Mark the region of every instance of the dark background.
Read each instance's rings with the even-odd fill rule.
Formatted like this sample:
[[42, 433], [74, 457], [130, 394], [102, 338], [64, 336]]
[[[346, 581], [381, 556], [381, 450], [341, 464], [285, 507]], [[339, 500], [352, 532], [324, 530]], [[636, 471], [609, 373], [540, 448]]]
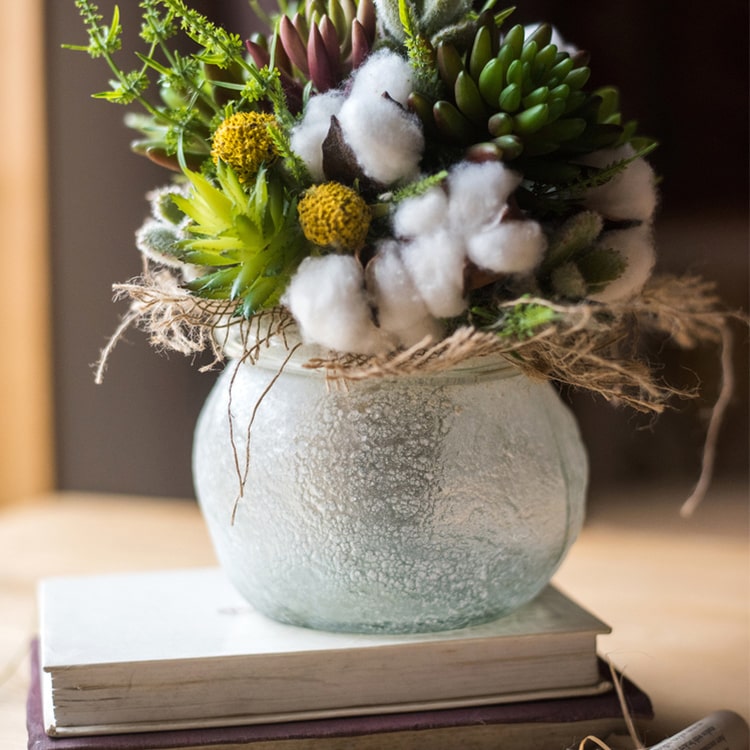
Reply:
[[[115, 351], [103, 385], [94, 385], [92, 366], [126, 306], [111, 304], [111, 283], [136, 276], [141, 266], [132, 235], [147, 213], [144, 192], [165, 182], [164, 172], [128, 151], [132, 134], [122, 123], [123, 109], [88, 96], [106, 87], [108, 71], [102, 61], [92, 62], [85, 54], [61, 50], [61, 43], [84, 43], [85, 36], [72, 0], [49, 0], [46, 5], [53, 314], [58, 488], [182, 497], [192, 496], [190, 457], [193, 425], [216, 373], [204, 374], [178, 354], [156, 355], [142, 334], [133, 330]], [[728, 307], [748, 309], [748, 43], [748, 8], [745, 0], [718, 0], [712, 3], [635, 0], [619, 3], [584, 0], [563, 2], [525, 1], [519, 3], [512, 20], [528, 24], [543, 19], [555, 24], [566, 39], [590, 52], [594, 83], [619, 85], [624, 113], [662, 143], [651, 159], [662, 180], [662, 199], [657, 226], [661, 271], [694, 272], [716, 281]], [[676, 384], [704, 383], [704, 396], [654, 420], [612, 407], [586, 394], [566, 394], [577, 414], [591, 458], [592, 502], [605, 485], [644, 482], [669, 482], [689, 492], [698, 475], [701, 447], [710, 405], [718, 389], [717, 351], [680, 352], [665, 348], [659, 354], [667, 363], [665, 374]], [[735, 364], [737, 389], [719, 444], [717, 479], [733, 482], [748, 482], [747, 329], [735, 326]], [[244, 0], [205, 0], [195, 6], [243, 34], [252, 30], [253, 18]], [[123, 0], [120, 10], [125, 31], [139, 29], [139, 10], [135, 0]], [[108, 20], [112, 2], [100, 2]]]

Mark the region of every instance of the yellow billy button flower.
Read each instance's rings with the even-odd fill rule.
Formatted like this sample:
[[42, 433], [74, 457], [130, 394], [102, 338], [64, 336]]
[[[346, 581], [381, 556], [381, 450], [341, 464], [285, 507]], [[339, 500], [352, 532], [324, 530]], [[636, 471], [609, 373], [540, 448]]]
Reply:
[[278, 155], [276, 147], [268, 131], [268, 126], [275, 123], [275, 117], [270, 114], [256, 112], [242, 113], [231, 115], [219, 125], [213, 136], [211, 154], [215, 164], [220, 160], [230, 167], [242, 184], [255, 177], [263, 163], [270, 164]]
[[363, 247], [370, 224], [371, 216], [370, 208], [355, 190], [336, 182], [328, 182], [312, 186], [307, 190], [298, 204], [298, 212], [301, 229], [307, 239], [320, 246], [332, 246], [336, 249], [356, 252]]

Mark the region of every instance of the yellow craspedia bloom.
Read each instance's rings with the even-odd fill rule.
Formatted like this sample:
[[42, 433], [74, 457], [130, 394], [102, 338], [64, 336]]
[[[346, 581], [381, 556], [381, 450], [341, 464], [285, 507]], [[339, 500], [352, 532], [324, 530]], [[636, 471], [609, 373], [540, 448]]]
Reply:
[[317, 245], [324, 246], [330, 245], [338, 249], [356, 251], [363, 247], [371, 221], [371, 210], [355, 190], [336, 182], [328, 182], [313, 186], [307, 190], [298, 204], [298, 213], [301, 228], [306, 238]]
[[240, 182], [245, 182], [256, 176], [262, 163], [269, 164], [274, 161], [278, 154], [276, 147], [269, 134], [268, 126], [276, 122], [272, 114], [254, 112], [235, 114], [224, 120], [218, 127], [213, 136], [211, 154], [215, 164], [220, 160], [233, 170]]

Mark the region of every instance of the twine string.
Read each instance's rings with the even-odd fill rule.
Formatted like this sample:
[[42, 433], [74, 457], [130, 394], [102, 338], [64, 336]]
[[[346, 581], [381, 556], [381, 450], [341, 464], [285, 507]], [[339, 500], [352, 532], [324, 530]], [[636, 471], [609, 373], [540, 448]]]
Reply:
[[718, 397], [712, 409], [702, 452], [701, 473], [692, 494], [685, 500], [680, 510], [680, 515], [685, 518], [689, 518], [704, 499], [710, 486], [713, 476], [716, 458], [719, 435], [726, 411], [731, 402], [735, 386], [732, 362], [733, 337], [729, 325], [723, 325], [721, 329], [721, 383]]
[[230, 436], [235, 466], [239, 482], [239, 490], [234, 502], [231, 517], [231, 525], [234, 525], [239, 504], [243, 498], [251, 464], [251, 453], [250, 449], [251, 431], [261, 404], [279, 379], [288, 363], [302, 344], [298, 343], [289, 350], [284, 360], [255, 403], [246, 428], [244, 466], [240, 468], [239, 457], [233, 426], [234, 421], [232, 413], [233, 387], [240, 367], [245, 365], [244, 358], [239, 361], [232, 375], [229, 387], [228, 412]]
[[[624, 674], [617, 672], [610, 658], [606, 659], [612, 678], [613, 683], [629, 737], [633, 745], [633, 750], [645, 750], [645, 746], [641, 741], [637, 733], [630, 709], [627, 703], [624, 692], [623, 687]], [[612, 750], [612, 748], [602, 739], [594, 735], [586, 735], [577, 746], [577, 750], [587, 750], [588, 745], [591, 743], [601, 750]]]

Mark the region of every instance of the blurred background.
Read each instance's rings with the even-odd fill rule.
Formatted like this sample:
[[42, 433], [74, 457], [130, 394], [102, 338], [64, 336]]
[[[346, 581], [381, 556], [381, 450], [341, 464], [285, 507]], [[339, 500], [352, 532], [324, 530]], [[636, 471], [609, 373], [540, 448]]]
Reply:
[[[49, 489], [192, 497], [190, 458], [193, 427], [200, 407], [215, 378], [177, 354], [155, 354], [142, 334], [132, 330], [114, 351], [103, 385], [95, 386], [92, 367], [126, 307], [112, 303], [111, 283], [137, 276], [141, 263], [132, 236], [148, 211], [143, 193], [164, 182], [164, 172], [130, 153], [122, 108], [90, 98], [90, 93], [107, 88], [107, 65], [61, 47], [63, 43], [84, 43], [85, 37], [73, 0], [27, 0], [23, 3], [4, 3], [0, 15], [8, 42], [0, 53], [6, 68], [1, 134], [5, 148], [1, 184], [0, 218], [6, 231], [3, 293], [0, 297], [0, 319], [6, 346], [0, 372], [3, 402], [0, 442], [0, 503]], [[651, 159], [662, 180], [662, 203], [657, 224], [660, 271], [693, 272], [715, 281], [728, 308], [748, 310], [748, 6], [746, 0], [719, 0], [713, 3], [631, 0], [626, 3], [603, 3], [599, 0], [523, 0], [513, 18], [525, 24], [543, 19], [555, 24], [567, 40], [589, 51], [595, 84], [618, 83], [624, 113], [662, 143]], [[698, 476], [707, 418], [720, 383], [717, 351], [682, 352], [665, 347], [658, 352], [667, 364], [664, 376], [677, 385], [703, 384], [703, 396], [654, 420], [581, 394], [565, 394], [578, 416], [591, 459], [591, 503], [596, 503], [603, 487], [669, 482], [689, 493]], [[748, 484], [748, 330], [736, 325], [734, 358], [737, 387], [718, 445], [717, 481]], [[245, 0], [204, 0], [198, 8], [243, 34], [253, 31], [253, 17]], [[120, 9], [124, 27], [134, 33], [140, 27], [138, 3], [123, 2]], [[109, 19], [113, 2], [101, 0], [103, 15]]]

